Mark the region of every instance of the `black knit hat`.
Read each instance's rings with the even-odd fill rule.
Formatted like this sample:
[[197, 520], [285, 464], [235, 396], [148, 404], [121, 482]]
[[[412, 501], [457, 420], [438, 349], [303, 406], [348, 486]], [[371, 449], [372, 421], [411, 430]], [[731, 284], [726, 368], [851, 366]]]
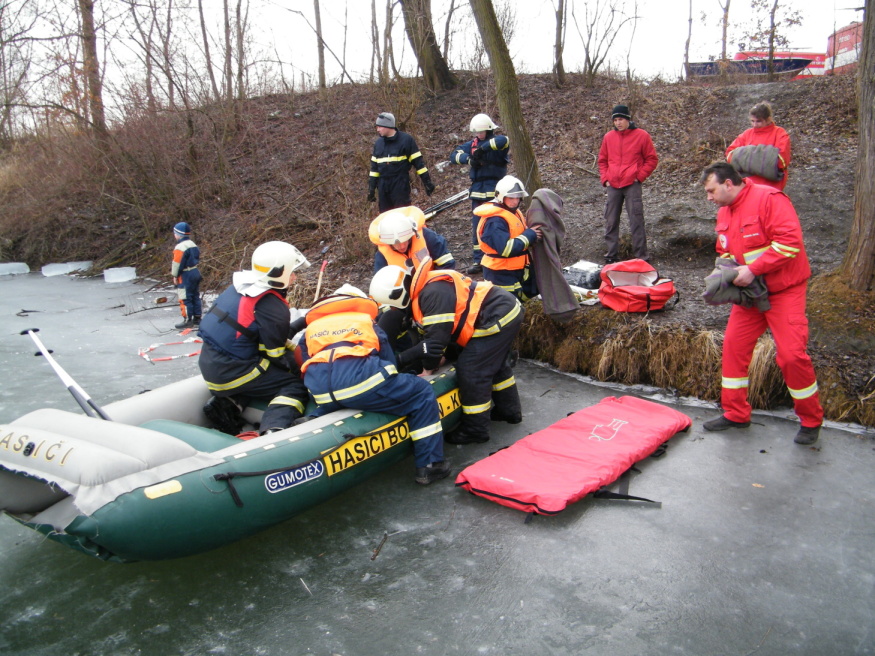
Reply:
[[612, 111], [612, 120], [617, 117], [624, 118], [631, 121], [632, 116], [627, 105], [615, 105]]

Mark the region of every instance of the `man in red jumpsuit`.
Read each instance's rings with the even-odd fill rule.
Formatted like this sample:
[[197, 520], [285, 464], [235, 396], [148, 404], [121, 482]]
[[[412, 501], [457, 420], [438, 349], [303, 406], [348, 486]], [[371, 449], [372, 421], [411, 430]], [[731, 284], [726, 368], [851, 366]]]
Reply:
[[704, 428], [710, 432], [750, 426], [751, 408], [747, 400], [748, 370], [757, 340], [768, 327], [777, 346], [777, 361], [794, 402], [794, 408], [802, 423], [794, 442], [801, 444], [812, 444], [817, 441], [823, 417], [814, 370], [807, 350], [808, 324], [805, 312], [807, 281], [811, 273], [798, 217], [788, 197], [776, 189], [743, 180], [731, 165], [725, 162], [717, 162], [705, 168], [701, 177], [708, 199], [719, 207], [716, 225], [718, 253], [739, 263], [734, 284], [743, 287], [749, 285], [756, 276], [762, 276], [768, 290], [771, 309], [763, 312], [754, 307], [733, 305], [725, 332], [722, 357], [722, 379], [721, 402], [724, 412], [723, 416], [705, 423]]
[[772, 146], [778, 149], [778, 167], [784, 175], [778, 180], [772, 180], [753, 173], [748, 176], [751, 181], [757, 184], [762, 184], [774, 187], [779, 190], [783, 190], [786, 186], [791, 156], [791, 142], [788, 133], [773, 122], [771, 105], [767, 102], [760, 102], [752, 107], [749, 114], [751, 128], [746, 130], [729, 145], [725, 152], [725, 156], [728, 162], [732, 162], [733, 152], [740, 147], [751, 146]]

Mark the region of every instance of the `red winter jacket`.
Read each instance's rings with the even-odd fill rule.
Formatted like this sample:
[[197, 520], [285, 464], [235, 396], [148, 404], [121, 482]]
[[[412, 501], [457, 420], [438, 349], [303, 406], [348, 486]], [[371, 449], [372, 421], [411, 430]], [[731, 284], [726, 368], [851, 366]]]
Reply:
[[644, 130], [632, 125], [624, 131], [613, 129], [604, 136], [600, 150], [598, 161], [601, 182], [604, 187], [607, 183], [616, 188], [627, 187], [636, 181], [643, 182], [656, 169], [658, 158], [650, 135]]
[[774, 181], [754, 175], [747, 176], [753, 183], [770, 186], [783, 191], [788, 179], [788, 169], [791, 158], [791, 145], [790, 138], [786, 131], [773, 123], [759, 128], [751, 128], [745, 131], [734, 140], [725, 151], [726, 161], [731, 162], [731, 154], [736, 148], [753, 145], [770, 145], [778, 148], [781, 162], [780, 167], [784, 172], [783, 178], [779, 181]]
[[717, 238], [716, 250], [722, 256], [730, 254], [737, 263], [747, 264], [754, 275], [763, 275], [770, 294], [804, 282], [811, 276], [811, 270], [804, 246], [801, 226], [795, 209], [786, 195], [772, 187], [754, 184], [748, 179], [744, 179], [744, 186], [732, 204], [718, 210], [716, 226]]

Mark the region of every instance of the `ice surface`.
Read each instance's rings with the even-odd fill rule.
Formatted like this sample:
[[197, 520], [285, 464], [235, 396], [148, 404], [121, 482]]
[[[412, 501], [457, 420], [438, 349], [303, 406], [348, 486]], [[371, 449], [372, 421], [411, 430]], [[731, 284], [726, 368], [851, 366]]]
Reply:
[[136, 277], [136, 271], [135, 267], [120, 267], [116, 268], [105, 269], [103, 273], [105, 282], [108, 283], [117, 283], [131, 281]]
[[30, 272], [30, 268], [26, 263], [18, 262], [9, 262], [7, 263], [0, 263], [0, 275], [6, 275], [25, 274]]
[[75, 271], [80, 271], [89, 269], [92, 265], [92, 261], [77, 261], [79, 262], [56, 263], [52, 263], [44, 265], [41, 270], [43, 275], [47, 277], [70, 274]]

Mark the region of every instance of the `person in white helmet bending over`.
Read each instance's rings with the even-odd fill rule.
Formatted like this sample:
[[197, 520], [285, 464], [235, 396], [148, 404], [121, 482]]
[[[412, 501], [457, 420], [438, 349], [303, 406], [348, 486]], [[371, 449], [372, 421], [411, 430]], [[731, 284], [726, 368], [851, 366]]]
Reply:
[[260, 433], [287, 428], [303, 415], [308, 398], [308, 392], [299, 374], [291, 352], [287, 350], [287, 341], [291, 336], [289, 304], [286, 299], [288, 288], [295, 279], [294, 270], [310, 265], [297, 248], [285, 242], [273, 241], [261, 245], [253, 252], [250, 270], [234, 273], [232, 284], [216, 300], [201, 322], [199, 336], [204, 340], [198, 367], [214, 397], [204, 406], [204, 412], [217, 429], [236, 435], [243, 427], [242, 411], [252, 399], [262, 398], [270, 400], [260, 423]]
[[369, 228], [369, 239], [377, 248], [374, 263], [374, 272], [390, 264], [407, 266], [407, 259], [412, 260], [415, 268], [426, 256], [430, 256], [436, 268], [447, 269], [455, 269], [455, 261], [445, 238], [426, 226], [426, 218], [422, 210], [415, 206], [409, 206], [390, 210], [379, 215], [373, 220]]
[[480, 219], [473, 211], [477, 207], [494, 199], [497, 182], [505, 176], [510, 158], [510, 146], [508, 137], [503, 135], [495, 135], [495, 130], [499, 128], [487, 114], [480, 113], [471, 118], [470, 131], [475, 135], [473, 139], [456, 147], [450, 155], [449, 160], [452, 164], [469, 165], [469, 176], [471, 180], [469, 195], [472, 211], [472, 242], [473, 246], [472, 265], [467, 269], [467, 273], [472, 275], [482, 273], [482, 253], [477, 237], [477, 229]]
[[425, 374], [431, 374], [438, 368], [451, 349], [458, 353], [455, 364], [463, 415], [458, 429], [444, 437], [447, 442], [455, 444], [481, 443], [489, 440], [490, 421], [503, 421], [513, 424], [522, 422], [521, 403], [512, 368], [511, 348], [522, 322], [524, 311], [519, 301], [511, 294], [485, 281], [476, 281], [456, 271], [432, 270], [430, 261], [426, 259], [412, 273], [408, 268], [391, 265], [383, 268], [372, 279], [369, 291], [371, 297], [378, 302], [408, 312], [423, 332], [422, 342], [397, 354], [398, 369], [403, 371], [419, 361]]
[[520, 180], [512, 176], [505, 176], [496, 185], [496, 196], [492, 202], [480, 206], [473, 211], [480, 219], [477, 230], [477, 235], [483, 255], [482, 263], [484, 278], [524, 301], [537, 295], [537, 286], [531, 262], [530, 249], [542, 235], [540, 227], [529, 228], [523, 214], [519, 208], [523, 198], [529, 196]]

